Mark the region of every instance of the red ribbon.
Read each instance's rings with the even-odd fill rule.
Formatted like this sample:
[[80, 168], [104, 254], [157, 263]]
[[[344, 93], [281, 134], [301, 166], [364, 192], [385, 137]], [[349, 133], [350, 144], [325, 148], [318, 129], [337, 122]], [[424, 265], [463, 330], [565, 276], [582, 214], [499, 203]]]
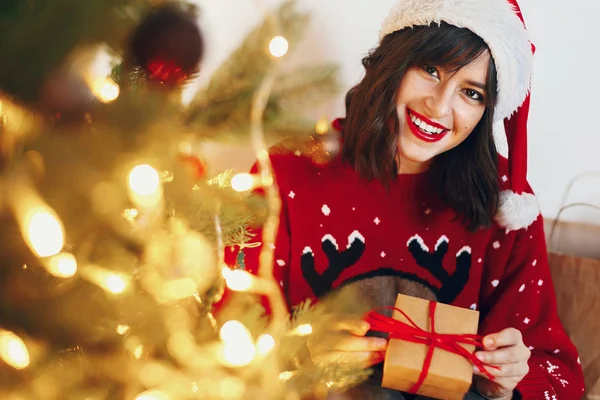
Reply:
[[450, 352], [461, 356], [467, 359], [481, 371], [485, 374], [488, 379], [494, 380], [493, 376], [485, 367], [498, 368], [484, 363], [473, 354], [466, 350], [461, 344], [482, 348], [482, 337], [475, 334], [443, 334], [435, 332], [435, 311], [437, 302], [430, 301], [429, 314], [431, 328], [430, 332], [421, 328], [403, 311], [395, 307], [385, 307], [382, 309], [391, 309], [400, 312], [406, 319], [410, 323], [407, 323], [385, 316], [374, 311], [367, 313], [365, 320], [370, 324], [371, 330], [388, 333], [390, 339], [398, 339], [410, 342], [427, 345], [428, 349], [422, 370], [417, 381], [410, 390], [411, 393], [416, 393], [427, 377], [431, 363], [434, 350], [437, 347]]

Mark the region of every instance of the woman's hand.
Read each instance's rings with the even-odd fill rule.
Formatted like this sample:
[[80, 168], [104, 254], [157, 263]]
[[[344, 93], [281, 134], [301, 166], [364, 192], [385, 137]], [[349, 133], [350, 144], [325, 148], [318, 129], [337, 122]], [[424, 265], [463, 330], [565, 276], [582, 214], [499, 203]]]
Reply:
[[360, 319], [351, 317], [341, 318], [337, 317], [333, 321], [328, 329], [320, 334], [311, 336], [308, 340], [307, 345], [310, 356], [313, 363], [355, 363], [366, 368], [379, 363], [383, 361], [387, 347], [387, 340], [383, 338], [373, 337], [364, 337], [370, 328], [369, 323]]
[[476, 352], [475, 355], [486, 364], [498, 367], [486, 369], [496, 378], [493, 381], [489, 380], [475, 366], [474, 373], [482, 378], [478, 378], [475, 383], [477, 391], [486, 398], [493, 399], [512, 399], [513, 393], [518, 383], [526, 376], [529, 371], [528, 360], [531, 354], [530, 350], [523, 343], [521, 332], [514, 328], [508, 328], [497, 333], [488, 335], [483, 338], [483, 351]]

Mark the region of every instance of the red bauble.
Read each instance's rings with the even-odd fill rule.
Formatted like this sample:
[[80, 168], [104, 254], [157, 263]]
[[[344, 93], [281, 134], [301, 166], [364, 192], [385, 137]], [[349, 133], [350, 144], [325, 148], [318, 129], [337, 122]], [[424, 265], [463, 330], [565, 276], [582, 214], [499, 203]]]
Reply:
[[207, 167], [203, 160], [193, 155], [189, 155], [181, 154], [180, 159], [184, 164], [188, 165], [193, 175], [197, 179], [202, 179], [206, 177], [207, 171]]
[[152, 9], [136, 29], [131, 38], [130, 45], [132, 60], [135, 66], [141, 68], [147, 72], [149, 80], [177, 88], [190, 79], [199, 71], [199, 67], [204, 51], [204, 46], [202, 34], [197, 22], [197, 17], [194, 11], [174, 4], [162, 4]]

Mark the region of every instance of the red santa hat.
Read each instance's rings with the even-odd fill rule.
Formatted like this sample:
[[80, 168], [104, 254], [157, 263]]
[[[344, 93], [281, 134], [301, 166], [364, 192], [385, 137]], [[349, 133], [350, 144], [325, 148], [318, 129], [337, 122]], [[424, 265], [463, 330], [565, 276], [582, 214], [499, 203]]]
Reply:
[[534, 195], [526, 192], [527, 184], [527, 122], [529, 109], [533, 54], [535, 48], [529, 39], [522, 14], [516, 0], [401, 0], [392, 10], [384, 22], [380, 34], [380, 38], [399, 30], [414, 26], [436, 24], [443, 22], [459, 27], [468, 29], [483, 39], [488, 46], [496, 66], [498, 87], [498, 100], [494, 113], [496, 121], [504, 120], [509, 152], [509, 173], [510, 189], [500, 192], [500, 205], [496, 219], [498, 223], [509, 230], [516, 230], [528, 227], [539, 216], [539, 206]]

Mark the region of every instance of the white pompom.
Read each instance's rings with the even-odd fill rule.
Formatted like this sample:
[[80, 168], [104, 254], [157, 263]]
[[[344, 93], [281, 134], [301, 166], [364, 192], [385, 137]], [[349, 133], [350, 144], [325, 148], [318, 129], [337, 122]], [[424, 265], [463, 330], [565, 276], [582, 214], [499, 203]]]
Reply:
[[539, 204], [535, 195], [527, 193], [518, 194], [510, 190], [505, 190], [500, 192], [499, 201], [499, 208], [496, 217], [496, 221], [503, 227], [507, 229], [507, 232], [529, 227], [538, 217], [540, 214]]

